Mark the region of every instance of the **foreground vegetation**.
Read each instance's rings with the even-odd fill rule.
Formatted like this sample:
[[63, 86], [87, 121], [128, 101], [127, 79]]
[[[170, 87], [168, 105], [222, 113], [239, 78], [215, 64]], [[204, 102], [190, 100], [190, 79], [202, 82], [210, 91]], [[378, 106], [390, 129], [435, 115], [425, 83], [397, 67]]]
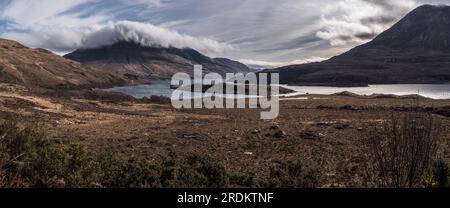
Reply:
[[[15, 122], [0, 120], [0, 188], [63, 188], [67, 187], [76, 188], [156, 188], [199, 187], [210, 188], [233, 187], [273, 187], [312, 188], [321, 186], [321, 174], [316, 171], [305, 169], [300, 161], [282, 162], [271, 168], [269, 172], [259, 176], [230, 172], [219, 162], [205, 155], [173, 152], [169, 153], [163, 160], [157, 162], [136, 158], [120, 158], [108, 152], [94, 154], [78, 143], [64, 144], [51, 140], [37, 130], [23, 126]], [[442, 158], [439, 151], [440, 139], [439, 124], [435, 123], [431, 115], [423, 114], [407, 114], [403, 115], [395, 115], [384, 125], [373, 129], [363, 141], [367, 150], [367, 172], [364, 181], [366, 187], [389, 187], [400, 188], [423, 187], [448, 187], [449, 168], [446, 162]]]
[[95, 154], [88, 151], [80, 144], [60, 144], [47, 138], [39, 132], [33, 129], [21, 126], [14, 122], [3, 120], [0, 124], [0, 187], [25, 188], [33, 187], [42, 188], [63, 188], [67, 187], [84, 188], [101, 188], [105, 187], [120, 188], [200, 187], [305, 187], [311, 188], [319, 186], [318, 176], [313, 172], [305, 170], [299, 162], [282, 163], [271, 169], [268, 178], [260, 178], [228, 172], [221, 163], [203, 155], [170, 153], [162, 162], [157, 163], [135, 158], [129, 158], [123, 159], [107, 153]]
[[367, 168], [368, 166], [368, 182], [371, 186], [380, 187], [407, 188], [430, 187], [438, 187], [443, 188], [448, 186], [449, 169], [445, 161], [443, 160], [440, 146], [442, 145], [440, 124], [436, 122], [431, 114], [417, 113], [412, 113], [398, 114], [392, 114], [390, 120], [384, 124], [372, 129], [365, 140], [366, 147], [369, 154]]

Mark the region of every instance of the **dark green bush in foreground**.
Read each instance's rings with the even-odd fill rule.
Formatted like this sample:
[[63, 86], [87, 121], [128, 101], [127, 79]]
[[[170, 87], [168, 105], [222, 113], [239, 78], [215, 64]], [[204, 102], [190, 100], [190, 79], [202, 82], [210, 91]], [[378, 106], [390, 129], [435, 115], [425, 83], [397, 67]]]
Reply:
[[257, 178], [253, 176], [238, 174], [228, 172], [221, 163], [206, 156], [195, 154], [182, 154], [170, 153], [160, 164], [141, 159], [130, 158], [122, 159], [110, 154], [95, 155], [87, 151], [83, 146], [76, 144], [62, 145], [50, 140], [36, 130], [20, 126], [13, 122], [5, 121], [0, 121], [0, 187], [35, 187], [44, 188], [85, 187], [98, 188], [102, 187], [125, 188], [172, 187], [206, 187], [210, 188], [223, 187], [314, 187], [319, 185], [316, 175], [305, 171], [300, 163], [285, 163], [273, 168], [268, 178]]
[[2, 153], [0, 157], [0, 186], [7, 187], [88, 187], [93, 185], [93, 182], [97, 180], [97, 175], [99, 168], [99, 164], [82, 146], [74, 144], [66, 145], [59, 145], [48, 139], [38, 132], [29, 128], [22, 128], [11, 122], [0, 122], [0, 150]]
[[291, 188], [301, 187], [308, 188], [312, 188], [316, 187], [319, 182], [319, 178], [317, 174], [311, 171], [305, 170], [302, 164], [298, 162], [287, 162], [289, 163], [284, 163], [274, 167], [271, 171], [269, 182], [269, 184], [266, 184], [265, 187], [273, 187], [278, 188], [276, 187]]
[[435, 184], [431, 184], [435, 187], [444, 188], [448, 188], [449, 186], [448, 179], [450, 176], [450, 172], [449, 167], [445, 161], [441, 158], [439, 158], [434, 164], [432, 170], [432, 180], [434, 183]]

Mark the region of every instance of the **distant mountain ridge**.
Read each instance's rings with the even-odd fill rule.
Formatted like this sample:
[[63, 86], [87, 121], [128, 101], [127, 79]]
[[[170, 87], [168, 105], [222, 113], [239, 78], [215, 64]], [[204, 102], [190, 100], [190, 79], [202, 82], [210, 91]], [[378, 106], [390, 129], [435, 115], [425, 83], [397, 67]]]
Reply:
[[26, 47], [17, 42], [0, 38], [0, 83], [9, 83], [22, 85], [31, 88], [73, 89], [76, 88], [106, 87], [121, 85], [125, 84], [125, 80], [111, 74], [100, 71], [86, 66], [74, 61], [68, 60], [51, 52], [44, 49], [35, 49]]
[[437, 84], [450, 83], [450, 6], [439, 6], [425, 5], [415, 9], [393, 26], [368, 43], [359, 46], [343, 54], [319, 63], [315, 63], [289, 66], [267, 71], [280, 73], [281, 82], [286, 84], [307, 85], [359, 86], [371, 84]]
[[164, 48], [158, 47], [149, 47], [130, 42], [119, 42], [112, 45], [99, 48], [89, 49], [80, 49], [64, 56], [66, 58], [77, 61], [102, 70], [113, 73], [136, 83], [145, 83], [150, 82], [155, 79], [170, 79], [172, 75], [178, 72], [184, 72], [189, 74], [193, 74], [193, 65], [202, 64], [205, 72], [215, 72], [220, 74], [240, 72], [250, 72], [251, 70], [245, 65], [236, 61], [223, 58], [210, 58], [193, 49]]

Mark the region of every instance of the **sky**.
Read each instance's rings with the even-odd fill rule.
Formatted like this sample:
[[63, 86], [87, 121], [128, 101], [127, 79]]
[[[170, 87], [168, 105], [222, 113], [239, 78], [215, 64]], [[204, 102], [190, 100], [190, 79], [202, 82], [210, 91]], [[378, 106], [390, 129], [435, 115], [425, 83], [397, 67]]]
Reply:
[[127, 0], [0, 0], [0, 38], [12, 39], [28, 46], [48, 49], [58, 54], [64, 54], [80, 48], [93, 48], [111, 44], [118, 41], [131, 41], [148, 46], [187, 48], [193, 48], [213, 57], [223, 57], [241, 61], [246, 64], [270, 67], [319, 61], [326, 59], [369, 41], [394, 24], [411, 10], [423, 4], [450, 4], [449, 0], [276, 0]]

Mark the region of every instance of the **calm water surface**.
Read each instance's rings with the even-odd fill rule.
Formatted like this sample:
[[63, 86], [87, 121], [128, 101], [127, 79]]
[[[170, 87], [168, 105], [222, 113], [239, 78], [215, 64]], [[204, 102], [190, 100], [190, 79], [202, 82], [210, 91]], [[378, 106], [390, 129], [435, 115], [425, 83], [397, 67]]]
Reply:
[[[296, 91], [297, 92], [284, 96], [285, 97], [309, 94], [328, 95], [346, 91], [361, 95], [381, 94], [408, 95], [416, 94], [435, 99], [450, 99], [450, 84], [438, 85], [428, 85], [406, 84], [401, 85], [372, 85], [368, 87], [350, 87], [352, 88], [328, 87], [302, 86], [295, 86], [281, 85], [282, 87]], [[123, 87], [118, 87], [107, 89], [107, 91], [120, 92], [140, 99], [141, 98], [155, 96], [163, 96], [170, 97], [173, 91], [170, 87], [170, 81], [165, 80], [163, 81], [157, 81], [148, 85], [142, 85]]]

